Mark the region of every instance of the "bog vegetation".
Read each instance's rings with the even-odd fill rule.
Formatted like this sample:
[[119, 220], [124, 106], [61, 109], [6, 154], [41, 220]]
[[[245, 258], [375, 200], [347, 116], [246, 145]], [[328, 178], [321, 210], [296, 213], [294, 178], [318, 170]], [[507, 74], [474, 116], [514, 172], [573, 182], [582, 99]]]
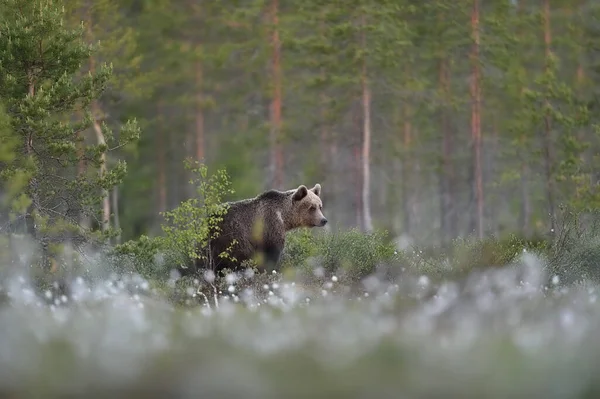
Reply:
[[[0, 378], [3, 389], [25, 394], [81, 392], [92, 387], [129, 392], [163, 388], [185, 396], [218, 391], [251, 397], [378, 393], [485, 395], [544, 393], [568, 397], [592, 397], [600, 388], [595, 380], [600, 248], [597, 80], [600, 6], [590, 1], [566, 2], [555, 0], [356, 1], [329, 3], [307, 0], [293, 4], [271, 0], [192, 2], [117, 0], [5, 0], [0, 3]], [[212, 228], [227, 209], [224, 201], [250, 197], [270, 188], [283, 189], [321, 182], [324, 211], [333, 227], [322, 231], [300, 229], [288, 234], [279, 272], [268, 275], [249, 262], [247, 271], [216, 276], [209, 271], [186, 277], [179, 275], [214, 237]]]

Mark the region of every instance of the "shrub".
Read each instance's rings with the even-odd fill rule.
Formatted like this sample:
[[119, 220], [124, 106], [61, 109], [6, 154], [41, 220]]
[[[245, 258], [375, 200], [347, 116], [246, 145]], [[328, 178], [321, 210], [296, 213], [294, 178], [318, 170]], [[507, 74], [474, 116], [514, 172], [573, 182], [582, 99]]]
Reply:
[[332, 233], [316, 232], [309, 230], [299, 230], [288, 234], [286, 245], [282, 258], [282, 268], [300, 268], [302, 271], [312, 273], [312, 269], [316, 267], [322, 267], [326, 275], [339, 274], [351, 280], [356, 280], [374, 272], [379, 265], [397, 265], [403, 258], [403, 254], [398, 252], [392, 243], [386, 241], [387, 231], [379, 231], [371, 233], [363, 233], [356, 229], [351, 229], [347, 231], [340, 231]]
[[109, 255], [113, 261], [118, 262], [119, 267], [122, 271], [126, 270], [139, 273], [141, 276], [156, 278], [164, 277], [164, 271], [159, 268], [157, 264], [157, 258], [161, 249], [161, 243], [157, 239], [142, 235], [136, 240], [131, 240], [115, 247], [113, 251]]
[[[225, 195], [233, 193], [225, 170], [220, 169], [213, 175], [209, 175], [207, 167], [197, 162], [186, 160], [185, 167], [193, 173], [195, 178], [189, 182], [197, 186], [198, 197], [186, 200], [173, 210], [162, 213], [165, 218], [166, 223], [161, 225], [163, 235], [151, 238], [142, 235], [139, 240], [132, 240], [120, 245], [115, 248], [115, 253], [132, 260], [132, 265], [135, 271], [145, 276], [167, 276], [172, 269], [186, 269], [196, 260], [204, 261], [209, 267], [212, 263], [208, 251], [198, 250], [210, 247], [210, 242], [220, 234], [218, 224], [228, 209], [228, 205], [221, 200]], [[229, 255], [227, 250], [218, 255], [224, 257]]]
[[549, 279], [556, 275], [563, 284], [568, 284], [575, 281], [588, 280], [598, 283], [600, 282], [600, 211], [594, 211], [586, 213], [573, 212], [567, 209], [563, 209], [556, 236], [553, 242], [548, 262]]
[[533, 252], [540, 255], [545, 255], [548, 251], [551, 244], [549, 241], [540, 238], [530, 239], [526, 239], [515, 234], [511, 234], [502, 238], [491, 237], [479, 240], [459, 239], [455, 240], [451, 249], [451, 253], [449, 258], [452, 272], [459, 274], [465, 274], [475, 269], [491, 267], [500, 267], [513, 263], [524, 251]]

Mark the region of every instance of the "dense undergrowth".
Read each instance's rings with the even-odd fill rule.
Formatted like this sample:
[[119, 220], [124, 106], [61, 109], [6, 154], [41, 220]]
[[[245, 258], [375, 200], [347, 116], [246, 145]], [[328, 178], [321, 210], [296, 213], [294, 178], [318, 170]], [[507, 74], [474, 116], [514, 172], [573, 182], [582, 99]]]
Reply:
[[[226, 170], [220, 170], [210, 173], [205, 165], [190, 160], [184, 165], [195, 177], [189, 182], [197, 189], [197, 194], [174, 209], [164, 213], [165, 222], [161, 227], [163, 233], [153, 237], [143, 236], [116, 246], [107, 246], [92, 257], [72, 252], [57, 258], [50, 273], [37, 267], [32, 267], [32, 274], [46, 287], [76, 276], [105, 279], [109, 274], [136, 274], [147, 280], [164, 295], [176, 303], [196, 304], [210, 297], [229, 296], [233, 280], [239, 289], [261, 287], [283, 279], [296, 282], [317, 291], [327, 281], [333, 277], [351, 293], [359, 293], [364, 288], [363, 279], [372, 276], [392, 283], [403, 276], [425, 277], [437, 285], [446, 281], [463, 279], [473, 272], [493, 268], [509, 267], [519, 261], [523, 253], [531, 253], [542, 259], [548, 279], [568, 283], [581, 280], [600, 281], [600, 274], [596, 265], [600, 257], [597, 243], [600, 238], [599, 214], [594, 212], [579, 214], [563, 209], [554, 232], [545, 236], [525, 237], [515, 234], [479, 239], [472, 237], [461, 237], [442, 247], [419, 244], [409, 247], [398, 245], [395, 237], [381, 230], [366, 234], [356, 229], [327, 231], [320, 229], [298, 229], [287, 234], [287, 239], [280, 263], [280, 271], [275, 275], [265, 275], [254, 267], [241, 273], [217, 276], [200, 274], [179, 279], [179, 271], [188, 267], [196, 259], [207, 261], [197, 249], [205, 246], [220, 233], [216, 227], [228, 208], [223, 202], [224, 196], [232, 192]], [[21, 258], [24, 250], [13, 243], [4, 248], [12, 247]], [[25, 262], [14, 258], [4, 264]], [[220, 255], [229, 256], [226, 251]]]
[[[542, 260], [548, 285], [588, 281], [600, 284], [600, 219], [597, 214], [578, 215], [565, 211], [555, 235], [527, 239], [514, 234], [480, 240], [470, 237], [457, 239], [444, 248], [433, 246], [417, 246], [401, 249], [387, 232], [364, 233], [356, 230], [326, 232], [321, 230], [301, 229], [288, 233], [286, 245], [281, 260], [279, 273], [267, 275], [253, 266], [236, 274], [216, 276], [201, 274], [180, 278], [177, 268], [185, 267], [185, 256], [179, 251], [164, 251], [164, 237], [161, 241], [146, 236], [89, 256], [71, 253], [71, 261], [65, 256], [60, 263], [56, 262], [51, 273], [34, 266], [31, 255], [27, 272], [39, 285], [39, 292], [49, 289], [60, 291], [65, 282], [76, 277], [95, 279], [107, 278], [112, 275], [137, 275], [146, 280], [163, 296], [176, 304], [196, 305], [214, 303], [215, 296], [231, 296], [231, 286], [234, 281], [237, 292], [246, 288], [259, 292], [263, 286], [279, 281], [293, 281], [317, 292], [321, 290], [324, 283], [334, 278], [348, 293], [359, 294], [364, 290], [364, 280], [370, 276], [391, 283], [405, 276], [423, 277], [437, 286], [447, 281], [460, 281], [475, 272], [491, 268], [510, 267], [519, 262], [523, 254], [530, 253]], [[21, 254], [28, 251], [27, 242], [12, 238], [9, 244], [20, 255], [11, 259], [8, 250], [3, 251], [3, 264], [26, 264], [29, 260]]]
[[[363, 281], [370, 276], [392, 283], [403, 276], [425, 277], [434, 284], [464, 279], [472, 273], [490, 268], [510, 267], [519, 262], [523, 254], [532, 254], [543, 261], [548, 284], [555, 286], [557, 281], [566, 284], [581, 281], [600, 283], [600, 224], [598, 214], [579, 215], [565, 211], [561, 216], [561, 223], [555, 234], [542, 237], [524, 238], [516, 234], [509, 234], [499, 237], [488, 237], [481, 240], [471, 237], [457, 239], [444, 248], [433, 246], [416, 246], [400, 249], [393, 238], [385, 231], [363, 233], [356, 229], [328, 232], [320, 230], [300, 229], [288, 233], [286, 245], [281, 260], [279, 274], [267, 275], [252, 267], [240, 273], [206, 278], [204, 274], [180, 278], [176, 269], [186, 265], [181, 262], [182, 256], [165, 253], [156, 241], [144, 236], [119, 247], [117, 251], [111, 251], [109, 257], [114, 272], [135, 273], [150, 281], [168, 297], [177, 303], [198, 304], [217, 294], [228, 297], [231, 284], [235, 280], [237, 290], [250, 287], [259, 292], [261, 287], [282, 279], [297, 282], [310, 289], [320, 290], [324, 282], [333, 278], [349, 292], [358, 293], [364, 289]], [[198, 301], [190, 301], [190, 292], [195, 292]]]

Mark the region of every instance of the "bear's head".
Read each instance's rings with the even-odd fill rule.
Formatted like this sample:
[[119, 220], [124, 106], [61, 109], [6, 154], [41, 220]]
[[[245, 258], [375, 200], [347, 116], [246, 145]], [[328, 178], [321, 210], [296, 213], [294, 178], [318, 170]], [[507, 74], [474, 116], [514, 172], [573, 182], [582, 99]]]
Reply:
[[301, 185], [292, 193], [292, 210], [291, 215], [293, 219], [293, 225], [305, 227], [322, 227], [328, 222], [322, 212], [322, 202], [320, 197], [321, 189], [320, 184], [316, 184], [312, 189], [307, 189], [306, 185]]

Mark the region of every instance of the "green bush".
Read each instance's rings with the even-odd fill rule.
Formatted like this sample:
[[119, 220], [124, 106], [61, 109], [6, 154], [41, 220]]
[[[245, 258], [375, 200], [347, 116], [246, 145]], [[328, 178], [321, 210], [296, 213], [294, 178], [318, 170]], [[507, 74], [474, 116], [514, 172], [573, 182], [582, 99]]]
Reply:
[[[163, 213], [166, 223], [161, 225], [163, 235], [151, 238], [142, 235], [139, 240], [132, 240], [115, 247], [114, 254], [123, 260], [127, 260], [136, 272], [148, 277], [167, 277], [172, 269], [186, 269], [197, 259], [210, 262], [206, 252], [199, 250], [208, 246], [209, 242], [217, 237], [219, 233], [218, 224], [229, 208], [223, 201], [224, 196], [233, 192], [230, 188], [228, 177], [224, 170], [217, 170], [214, 175], [209, 175], [207, 167], [197, 162], [186, 160], [185, 167], [196, 176], [190, 183], [197, 186], [198, 197], [186, 200], [173, 210]], [[228, 251], [225, 251], [218, 256], [229, 256]]]
[[165, 277], [165, 271], [157, 263], [157, 257], [161, 248], [161, 243], [158, 239], [142, 235], [139, 239], [128, 241], [120, 245], [115, 246], [114, 250], [110, 253], [112, 259], [119, 264], [122, 271], [126, 270], [134, 272], [146, 277], [158, 278]]
[[525, 239], [515, 234], [511, 234], [502, 238], [491, 237], [480, 240], [466, 239], [458, 239], [454, 241], [449, 259], [450, 261], [451, 269], [454, 273], [463, 274], [468, 273], [473, 270], [491, 267], [501, 267], [512, 263], [526, 251], [541, 255], [545, 255], [548, 251], [550, 246], [550, 242], [541, 238], [531, 239]]
[[404, 258], [403, 254], [397, 251], [393, 244], [387, 241], [387, 232], [381, 231], [370, 233], [363, 233], [356, 229], [331, 233], [321, 232], [317, 233], [310, 230], [299, 230], [288, 234], [285, 250], [282, 257], [282, 268], [299, 268], [306, 272], [311, 272], [314, 267], [322, 267], [324, 272], [329, 275], [334, 274], [340, 274], [351, 280], [356, 280], [372, 273], [381, 265], [398, 265]]
[[282, 268], [297, 268], [306, 273], [312, 273], [313, 269], [320, 266], [327, 275], [336, 274], [355, 281], [379, 270], [393, 278], [403, 271], [415, 275], [426, 274], [434, 280], [441, 280], [463, 276], [476, 269], [505, 266], [514, 262], [525, 251], [546, 255], [550, 248], [550, 242], [541, 238], [533, 239], [526, 239], [513, 234], [500, 238], [492, 237], [481, 240], [472, 238], [456, 239], [447, 251], [434, 248], [417, 248], [413, 251], [399, 251], [388, 239], [387, 231], [379, 231], [372, 233], [363, 233], [356, 229], [332, 233], [316, 232], [308, 230], [300, 230], [289, 234], [282, 260]]
[[549, 280], [554, 276], [558, 276], [561, 283], [568, 284], [577, 281], [587, 280], [596, 283], [600, 283], [600, 211], [581, 213], [563, 209], [556, 236], [554, 239], [548, 261]]

